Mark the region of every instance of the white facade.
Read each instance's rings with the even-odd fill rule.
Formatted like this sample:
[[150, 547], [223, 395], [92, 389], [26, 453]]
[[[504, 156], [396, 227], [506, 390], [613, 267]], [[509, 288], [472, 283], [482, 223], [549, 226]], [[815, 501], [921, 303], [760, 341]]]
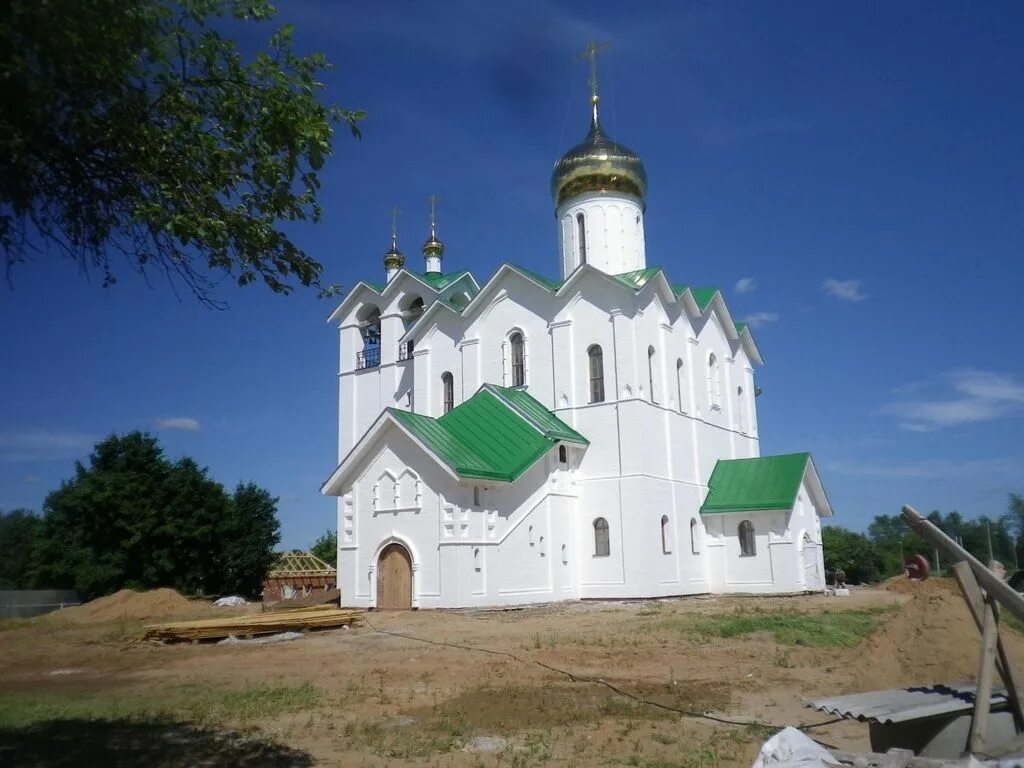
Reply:
[[[700, 513], [717, 462], [760, 456], [753, 367], [762, 361], [749, 331], [733, 322], [720, 292], [673, 288], [661, 269], [646, 270], [642, 200], [630, 194], [592, 190], [562, 202], [557, 206], [563, 279], [556, 283], [505, 263], [482, 288], [469, 273], [446, 275], [399, 270], [382, 288], [361, 282], [330, 317], [340, 330], [338, 467], [322, 490], [338, 498], [338, 578], [345, 606], [386, 606], [384, 556], [398, 545], [408, 562], [412, 608], [494, 606], [589, 598], [629, 598], [710, 593], [791, 593], [824, 589], [820, 518], [832, 512], [810, 460], [789, 507]], [[490, 481], [467, 477], [386, 408], [438, 419], [473, 396], [487, 383], [524, 391], [590, 443], [559, 442], [512, 480]], [[753, 527], [753, 551], [743, 551], [740, 524]], [[599, 378], [591, 365], [598, 347], [602, 364]]]

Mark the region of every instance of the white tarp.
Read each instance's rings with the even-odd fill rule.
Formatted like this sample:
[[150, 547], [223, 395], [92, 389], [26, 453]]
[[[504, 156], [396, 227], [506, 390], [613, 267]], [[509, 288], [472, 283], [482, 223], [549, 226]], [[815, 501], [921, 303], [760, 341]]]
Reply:
[[247, 601], [243, 597], [235, 595], [236, 596], [227, 596], [217, 599], [213, 604], [219, 607], [233, 607], [246, 605]]
[[764, 743], [752, 768], [826, 768], [836, 763], [829, 751], [795, 728], [787, 727], [773, 736]]

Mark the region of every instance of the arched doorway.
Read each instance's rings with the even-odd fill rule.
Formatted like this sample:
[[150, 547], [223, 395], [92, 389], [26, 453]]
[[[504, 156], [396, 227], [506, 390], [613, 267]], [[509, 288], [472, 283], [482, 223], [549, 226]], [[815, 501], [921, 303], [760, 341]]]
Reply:
[[406, 548], [400, 544], [390, 543], [382, 550], [377, 564], [377, 607], [381, 610], [403, 610], [412, 608], [412, 571], [411, 558]]

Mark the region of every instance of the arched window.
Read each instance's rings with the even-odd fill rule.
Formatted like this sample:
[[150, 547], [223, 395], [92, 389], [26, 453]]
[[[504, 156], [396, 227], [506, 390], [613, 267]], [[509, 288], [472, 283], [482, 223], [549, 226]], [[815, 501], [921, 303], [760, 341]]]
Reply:
[[567, 545], [563, 544], [561, 547], [561, 554], [563, 566], [568, 563], [567, 549]]
[[609, 526], [607, 520], [602, 517], [595, 519], [593, 525], [594, 529], [595, 551], [595, 556], [602, 557], [610, 555], [609, 531]]
[[474, 567], [475, 571], [479, 572], [481, 571], [481, 567], [480, 548], [475, 548], [473, 555]]
[[381, 323], [381, 311], [375, 307], [370, 306], [361, 311], [359, 317], [359, 328], [363, 343], [363, 348], [357, 352], [356, 368], [360, 369], [376, 367], [380, 365]]
[[671, 554], [670, 542], [669, 519], [667, 515], [663, 515], [661, 518], [661, 537], [663, 554]]
[[452, 373], [446, 372], [441, 375], [443, 400], [443, 413], [448, 413], [454, 408], [454, 381]]
[[695, 518], [691, 518], [690, 525], [690, 530], [691, 550], [692, 554], [699, 554], [699, 548], [697, 536], [699, 532], [697, 520]]
[[678, 408], [681, 412], [685, 411], [683, 395], [684, 395], [683, 376], [684, 372], [683, 368], [684, 364], [681, 358], [677, 360], [676, 370], [677, 386], [677, 402]]
[[604, 402], [605, 397], [603, 371], [603, 352], [601, 347], [595, 344], [588, 348], [590, 391], [590, 403]]
[[559, 449], [558, 453], [559, 457], [559, 462], [563, 464], [568, 464], [567, 455], [567, 448], [563, 445], [559, 445]]
[[756, 544], [753, 524], [748, 520], [744, 520], [739, 524], [738, 531], [741, 552], [741, 556], [756, 556]]
[[525, 385], [525, 344], [523, 334], [517, 331], [509, 336], [512, 376], [512, 387], [520, 387]]
[[654, 368], [655, 350], [653, 346], [649, 346], [648, 352], [649, 389], [651, 402], [656, 403], [657, 401], [654, 384]]
[[474, 486], [473, 491], [473, 505], [477, 507], [481, 506], [481, 494], [479, 486]]
[[713, 352], [708, 357], [707, 385], [708, 401], [711, 408], [720, 408], [720, 379], [719, 368], [717, 358]]
[[539, 540], [539, 554], [542, 558], [546, 556], [545, 543], [545, 537], [540, 535]]
[[587, 250], [586, 237], [585, 218], [583, 213], [578, 213], [576, 218], [577, 226], [580, 261], [581, 264], [587, 264]]
[[743, 396], [743, 387], [739, 386], [737, 389], [737, 410], [739, 426], [739, 431], [745, 433], [746, 431], [745, 404]]

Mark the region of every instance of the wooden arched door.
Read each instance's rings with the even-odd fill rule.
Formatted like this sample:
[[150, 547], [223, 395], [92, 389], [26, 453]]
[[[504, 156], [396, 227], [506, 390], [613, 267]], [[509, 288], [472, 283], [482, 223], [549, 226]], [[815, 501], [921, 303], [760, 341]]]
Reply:
[[411, 558], [406, 548], [399, 544], [393, 543], [386, 546], [380, 554], [377, 569], [377, 607], [381, 610], [403, 610], [412, 608], [412, 575]]

